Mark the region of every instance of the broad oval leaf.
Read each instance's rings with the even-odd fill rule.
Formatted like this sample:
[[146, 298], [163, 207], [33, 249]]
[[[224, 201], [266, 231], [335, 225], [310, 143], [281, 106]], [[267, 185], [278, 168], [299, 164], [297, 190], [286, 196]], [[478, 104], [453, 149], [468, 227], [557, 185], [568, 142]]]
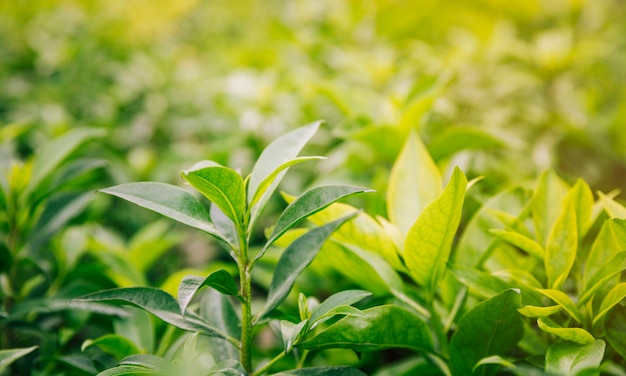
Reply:
[[[458, 324], [458, 331], [452, 336], [450, 344], [450, 363], [452, 374], [457, 375], [471, 375], [475, 366], [480, 360], [493, 355], [504, 355], [514, 348], [523, 336], [523, 322], [518, 311], [521, 306], [521, 295], [519, 291], [514, 289], [509, 289], [495, 296], [476, 305], [462, 316]], [[478, 368], [479, 374], [485, 374], [488, 367]]]
[[265, 245], [255, 258], [255, 260], [261, 257], [276, 239], [283, 235], [289, 229], [307, 217], [327, 207], [338, 200], [356, 193], [373, 192], [372, 190], [365, 188], [350, 186], [321, 186], [309, 190], [290, 203], [288, 207], [283, 211]]
[[140, 308], [152, 314], [166, 322], [181, 329], [196, 332], [200, 332], [207, 335], [228, 339], [227, 336], [198, 317], [190, 314], [186, 317], [181, 316], [179, 305], [175, 298], [163, 291], [155, 288], [143, 287], [133, 287], [129, 288], [123, 288], [106, 290], [83, 296], [74, 300], [77, 302], [109, 302], [127, 304]]
[[[283, 164], [295, 158], [306, 144], [313, 136], [317, 131], [322, 121], [318, 121], [294, 130], [285, 134], [272, 142], [264, 149], [253, 167], [247, 187], [247, 194], [248, 204], [254, 197], [262, 182]], [[287, 170], [283, 170], [276, 175], [271, 183], [266, 187], [264, 192], [251, 209], [250, 225], [252, 226], [260, 215], [272, 194], [280, 183]]]
[[545, 332], [553, 334], [558, 337], [564, 340], [574, 342], [581, 344], [587, 344], [592, 343], [596, 340], [590, 333], [585, 330], [581, 328], [566, 328], [560, 327], [547, 317], [542, 317], [537, 320], [538, 327]]
[[198, 290], [205, 286], [209, 286], [226, 295], [238, 295], [238, 287], [230, 273], [223, 269], [221, 269], [211, 273], [208, 277], [192, 276], [185, 276], [178, 287], [178, 301], [181, 314], [184, 315], [187, 307]]
[[432, 299], [437, 284], [443, 276], [449, 258], [454, 237], [460, 222], [467, 183], [466, 176], [456, 167], [449, 182], [442, 194], [426, 207], [410, 229], [404, 244], [404, 256], [406, 264], [413, 279], [425, 288], [428, 299]]
[[337, 228], [350, 219], [357, 213], [352, 213], [342, 218], [324, 225], [314, 228], [298, 238], [285, 249], [278, 262], [269, 288], [268, 297], [265, 307], [259, 315], [259, 318], [276, 308], [287, 296], [294, 284], [297, 277], [313, 260], [324, 243]]
[[242, 226], [246, 204], [244, 185], [243, 179], [240, 174], [236, 171], [227, 167], [222, 166], [210, 161], [203, 161], [193, 166], [189, 169], [181, 172], [182, 177], [191, 185], [200, 192], [213, 203], [218, 206], [225, 215], [238, 226]]
[[596, 340], [586, 344], [582, 344], [565, 341], [560, 341], [553, 344], [547, 351], [545, 359], [545, 372], [551, 375], [582, 375], [581, 371], [586, 371], [585, 375], [593, 373], [586, 373], [599, 367], [604, 357], [605, 346], [605, 342], [601, 340]]
[[571, 200], [566, 200], [559, 216], [553, 226], [548, 237], [544, 262], [550, 288], [557, 289], [562, 286], [575, 262], [578, 244], [578, 238], [576, 213]]
[[204, 231], [226, 244], [230, 246], [230, 242], [221, 234], [216, 229], [210, 221], [209, 216], [206, 210], [198, 200], [185, 190], [175, 186], [167, 184], [154, 182], [139, 182], [119, 185], [99, 190], [101, 192], [116, 196], [180, 222], [187, 225]]
[[560, 305], [571, 317], [575, 319], [578, 323], [583, 324], [584, 320], [582, 315], [577, 308], [575, 304], [568, 295], [563, 292], [559, 290], [551, 289], [538, 289], [537, 291], [544, 295], [548, 297]]
[[623, 300], [626, 296], [626, 282], [618, 284], [611, 289], [607, 294], [603, 300], [600, 307], [598, 314], [594, 317], [593, 322], [594, 325], [616, 305]]
[[348, 348], [361, 352], [374, 351], [391, 348], [404, 348], [422, 351], [432, 350], [433, 344], [428, 325], [414, 314], [400, 307], [391, 305], [382, 305], [362, 311], [365, 317], [347, 316], [317, 334], [311, 334], [295, 347], [305, 349], [318, 350], [332, 348]]
[[600, 231], [595, 238], [588, 254], [583, 272], [583, 284], [587, 289], [589, 286], [590, 278], [594, 276], [599, 269], [603, 267], [607, 262], [613, 258], [620, 252], [624, 251], [626, 246], [626, 240], [621, 244], [615, 236], [614, 228], [616, 219], [611, 219], [603, 223]]
[[387, 195], [387, 211], [390, 219], [399, 229], [402, 235], [406, 236], [418, 216], [442, 191], [443, 184], [440, 172], [422, 142], [414, 131], [411, 131], [390, 173]]

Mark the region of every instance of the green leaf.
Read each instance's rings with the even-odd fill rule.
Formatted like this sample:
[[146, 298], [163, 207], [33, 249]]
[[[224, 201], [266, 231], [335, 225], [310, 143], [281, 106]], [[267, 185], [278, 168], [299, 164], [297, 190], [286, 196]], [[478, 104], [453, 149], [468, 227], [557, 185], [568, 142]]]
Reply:
[[545, 251], [541, 245], [532, 239], [526, 236], [514, 231], [503, 230], [497, 229], [491, 229], [490, 232], [500, 238], [515, 246], [532, 255], [542, 260], [543, 260], [545, 255]]
[[255, 260], [261, 257], [273, 243], [277, 239], [292, 227], [307, 217], [327, 207], [338, 200], [356, 193], [373, 192], [372, 190], [365, 188], [349, 186], [321, 186], [307, 191], [290, 203], [288, 207], [283, 211], [266, 243], [262, 249], [255, 258]]
[[402, 235], [405, 236], [422, 211], [440, 194], [443, 185], [441, 174], [421, 141], [414, 131], [411, 132], [391, 171], [387, 193], [387, 212], [390, 219], [399, 229]]
[[435, 134], [428, 146], [428, 150], [434, 161], [440, 161], [450, 157], [460, 151], [469, 149], [472, 150], [504, 148], [508, 144], [502, 139], [495, 136], [489, 132], [477, 127], [461, 126], [463, 127], [454, 127], [446, 128], [442, 131]]
[[[202, 297], [200, 308], [200, 316], [206, 320], [214, 327], [233, 338], [241, 338], [241, 321], [233, 305], [231, 299], [215, 290], [210, 290]], [[237, 359], [239, 355], [239, 350], [237, 346], [220, 338], [212, 337], [206, 339], [209, 343], [208, 348], [211, 354], [216, 361], [224, 361], [230, 359]]]
[[38, 346], [31, 346], [33, 347], [0, 350], [0, 372], [4, 371], [9, 365], [18, 359], [28, 354], [38, 348]]
[[200, 192], [213, 203], [218, 206], [225, 215], [239, 227], [243, 224], [244, 213], [246, 208], [246, 199], [243, 179], [237, 171], [217, 164], [211, 161], [203, 161], [196, 164], [189, 169], [181, 172], [182, 177], [192, 186]]
[[606, 195], [601, 192], [598, 192], [598, 195], [603, 205], [605, 210], [610, 218], [626, 219], [626, 207], [617, 202], [610, 197]]
[[130, 340], [123, 336], [112, 334], [106, 334], [94, 340], [86, 340], [81, 347], [81, 352], [90, 347], [95, 346], [99, 348], [104, 352], [110, 355], [118, 361], [130, 355], [137, 354], [141, 352]]
[[531, 203], [531, 212], [536, 232], [536, 237], [540, 243], [546, 245], [548, 236], [553, 228], [553, 225], [561, 213], [561, 203], [567, 193], [568, 186], [552, 171], [547, 171], [541, 175]]
[[232, 220], [229, 219], [224, 213], [217, 205], [212, 203], [209, 210], [210, 219], [213, 224], [218, 232], [231, 244], [235, 245], [239, 245], [239, 239], [236, 227]]
[[251, 208], [258, 203], [277, 176], [278, 174], [292, 166], [305, 162], [313, 160], [321, 160], [326, 159], [326, 157], [316, 156], [308, 156], [304, 157], [298, 157], [290, 160], [283, 163], [270, 173], [264, 180], [260, 182], [258, 187], [253, 196], [248, 204]]
[[75, 302], [113, 302], [127, 304], [140, 308], [154, 315], [164, 321], [183, 330], [198, 332], [211, 336], [227, 338], [225, 334], [208, 324], [198, 317], [189, 313], [185, 318], [180, 313], [180, 308], [178, 302], [169, 294], [159, 289], [146, 287], [132, 287], [130, 288], [123, 288], [106, 290], [83, 296], [74, 300]]
[[496, 277], [489, 273], [474, 269], [454, 267], [450, 269], [454, 276], [465, 285], [472, 289], [474, 293], [475, 293], [486, 298], [490, 298], [501, 293], [503, 291], [512, 287], [510, 284]]
[[527, 317], [537, 318], [542, 317], [550, 316], [561, 311], [563, 307], [561, 305], [557, 305], [545, 307], [542, 307], [526, 305], [518, 310], [521, 314]]
[[611, 219], [604, 222], [599, 233], [594, 240], [588, 255], [583, 272], [583, 286], [588, 288], [590, 278], [595, 275], [596, 272], [605, 265], [607, 261], [615, 257], [620, 252], [624, 252], [626, 245], [626, 238], [622, 243], [615, 237], [615, 227], [618, 226], [615, 221], [620, 221], [617, 219]]
[[546, 317], [540, 317], [537, 321], [538, 327], [545, 332], [553, 334], [558, 337], [564, 340], [574, 342], [581, 344], [587, 344], [592, 343], [596, 340], [590, 333], [585, 330], [581, 328], [566, 328], [560, 327], [550, 319]]
[[[583, 370], [587, 371], [598, 368], [603, 360], [605, 347], [605, 342], [601, 340], [596, 340], [586, 344], [581, 344], [564, 341], [560, 341], [553, 344], [548, 350], [546, 354], [546, 364], [545, 369], [546, 373], [556, 375], [581, 375]], [[599, 369], [598, 372], [593, 374], [599, 374]]]
[[205, 209], [199, 201], [188, 192], [178, 187], [172, 185], [154, 182], [140, 182], [119, 185], [100, 190], [101, 192], [122, 198], [140, 206], [156, 212], [192, 227], [202, 230], [215, 237], [226, 244], [231, 244], [223, 235], [219, 233], [210, 221], [209, 216]]
[[180, 313], [184, 316], [187, 307], [198, 290], [205, 286], [211, 287], [223, 294], [230, 295], [238, 295], [238, 287], [230, 273], [223, 269], [221, 269], [212, 273], [206, 277], [194, 276], [185, 276], [181, 282], [178, 289], [178, 302], [180, 306]]
[[406, 264], [414, 280], [425, 288], [427, 296], [432, 299], [437, 284], [443, 276], [450, 254], [453, 239], [460, 222], [467, 182], [466, 178], [459, 169], [455, 168], [450, 181], [439, 197], [424, 209], [411, 228], [407, 236], [404, 246], [404, 256]]
[[620, 252], [598, 269], [592, 277], [591, 277], [578, 301], [578, 306], [581, 306], [591, 299], [596, 291], [617, 274], [620, 273], [626, 269], [626, 252]]
[[149, 354], [135, 354], [137, 355], [132, 355], [125, 358], [120, 362], [120, 366], [131, 366], [144, 367], [144, 369], [149, 369], [155, 371], [161, 371], [162, 373], [157, 374], [173, 374], [176, 369], [172, 363], [167, 359], [157, 356]]
[[317, 334], [308, 335], [306, 339], [295, 347], [304, 349], [317, 350], [332, 348], [348, 348], [361, 352], [374, 351], [391, 348], [402, 348], [426, 351], [432, 350], [433, 346], [429, 328], [426, 323], [412, 313], [398, 306], [384, 305], [362, 311], [365, 317], [347, 316]]
[[588, 184], [583, 179], [578, 179], [575, 185], [571, 188], [567, 194], [566, 199], [570, 201], [575, 209], [577, 222], [577, 233], [579, 238], [582, 238], [587, 232], [592, 225], [593, 209], [594, 201], [593, 194]]
[[318, 324], [331, 312], [338, 307], [344, 306], [348, 306], [361, 300], [372, 294], [370, 292], [362, 290], [345, 290], [332, 295], [314, 309], [311, 313], [309, 320], [312, 327]]
[[252, 227], [268, 202], [269, 198], [273, 193], [282, 180], [287, 170], [283, 170], [275, 175], [272, 182], [266, 188], [260, 199], [255, 197], [263, 182], [276, 170], [285, 163], [295, 158], [306, 144], [313, 137], [322, 122], [318, 121], [294, 130], [285, 134], [274, 141], [264, 149], [253, 167], [247, 187], [247, 192], [248, 204], [253, 198], [258, 201], [251, 211], [250, 226]]
[[130, 365], [125, 365], [119, 366], [101, 372], [96, 376], [133, 376], [137, 375], [156, 376], [165, 376], [166, 374], [156, 370], [140, 366]]
[[269, 290], [266, 305], [259, 317], [263, 317], [264, 314], [268, 313], [278, 306], [287, 296], [294, 284], [297, 277], [313, 260], [324, 243], [337, 228], [350, 219], [357, 213], [353, 213], [337, 220], [313, 229], [303, 235], [297, 239], [287, 247], [281, 256], [276, 266]]
[[247, 374], [241, 363], [233, 359], [228, 359], [219, 362], [207, 370], [206, 376], [214, 375], [219, 376], [247, 376]]
[[539, 292], [548, 297], [557, 303], [573, 318], [579, 323], [582, 324], [584, 323], [584, 319], [582, 315], [577, 308], [575, 304], [568, 295], [561, 291], [553, 289], [538, 289]]
[[549, 284], [551, 288], [557, 289], [562, 286], [575, 262], [578, 244], [577, 225], [576, 213], [571, 200], [567, 200], [548, 237], [544, 262]]
[[[498, 355], [502, 356], [509, 352], [521, 339], [523, 335], [523, 323], [518, 309], [521, 308], [521, 295], [518, 290], [510, 289], [476, 305], [462, 316], [458, 324], [458, 331], [451, 337], [450, 348], [450, 367], [453, 375], [471, 375], [475, 365], [481, 360], [489, 356]], [[486, 374], [487, 367], [479, 368], [480, 374]]]
[[308, 320], [304, 320], [296, 324], [290, 322], [286, 320], [280, 320], [280, 328], [283, 341], [284, 345], [284, 349], [285, 353], [289, 353], [293, 350], [293, 346], [298, 343], [303, 333], [308, 330]]
[[476, 374], [479, 367], [486, 365], [499, 365], [504, 367], [510, 371], [515, 375], [522, 375], [521, 369], [520, 371], [515, 364], [508, 360], [496, 355], [492, 356], [489, 356], [480, 360], [475, 366], [472, 371], [472, 374]]
[[594, 317], [593, 322], [594, 325], [605, 315], [615, 306], [625, 298], [626, 298], [626, 282], [618, 284], [611, 289], [607, 294], [603, 300], [600, 307], [598, 314]]
[[326, 367], [322, 367], [304, 368], [286, 371], [274, 374], [272, 376], [366, 376], [366, 374], [359, 370], [354, 368], [349, 367], [335, 366], [330, 366]]
[[89, 128], [75, 128], [45, 144], [45, 146], [38, 150], [35, 156], [33, 164], [33, 174], [25, 193], [27, 196], [39, 189], [40, 183], [48, 179], [61, 163], [73, 152], [88, 140], [91, 139], [104, 136], [104, 131], [99, 129]]
[[626, 336], [623, 334], [626, 333], [626, 320], [623, 319], [626, 317], [626, 306], [618, 305], [611, 310], [609, 312], [604, 322], [604, 328], [607, 339], [613, 348], [624, 358], [626, 358]]

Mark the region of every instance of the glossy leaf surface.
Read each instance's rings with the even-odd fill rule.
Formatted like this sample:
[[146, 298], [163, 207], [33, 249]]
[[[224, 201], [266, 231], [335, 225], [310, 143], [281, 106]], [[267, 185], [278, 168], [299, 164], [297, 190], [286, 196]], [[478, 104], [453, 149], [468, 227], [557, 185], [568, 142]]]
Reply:
[[187, 307], [190, 302], [199, 289], [205, 286], [209, 286], [226, 295], [238, 295], [238, 287], [232, 276], [225, 270], [221, 269], [212, 273], [208, 277], [192, 276], [185, 276], [181, 282], [178, 289], [178, 300], [180, 307], [180, 312], [184, 315]]
[[588, 373], [590, 369], [595, 369], [599, 367], [604, 356], [605, 342], [601, 340], [596, 340], [588, 344], [581, 344], [564, 341], [554, 343], [548, 350], [546, 354], [546, 362], [545, 371], [550, 374], [559, 375], [580, 375], [582, 370], [586, 370], [585, 375], [599, 374], [600, 373]]

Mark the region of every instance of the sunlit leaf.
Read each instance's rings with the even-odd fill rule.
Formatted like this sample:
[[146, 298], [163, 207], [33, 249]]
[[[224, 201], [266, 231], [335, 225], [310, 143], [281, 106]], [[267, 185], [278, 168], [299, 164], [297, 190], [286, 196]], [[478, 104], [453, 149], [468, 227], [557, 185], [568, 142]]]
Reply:
[[547, 245], [547, 240], [550, 233], [552, 231], [553, 225], [561, 214], [561, 203], [567, 193], [568, 186], [552, 171], [545, 171], [541, 176], [533, 197], [531, 203], [531, 208], [532, 216], [535, 227], [537, 239], [542, 244]]
[[576, 307], [575, 303], [571, 300], [569, 296], [563, 292], [559, 290], [551, 289], [538, 289], [539, 292], [548, 297], [557, 303], [573, 318], [581, 324], [585, 323], [582, 315]]
[[611, 218], [615, 218], [626, 219], [626, 207], [625, 207], [613, 199], [606, 195], [601, 192], [598, 192], [599, 197], [603, 205], [606, 212]]
[[492, 229], [494, 230], [490, 230], [491, 233], [515, 246], [536, 257], [543, 260], [545, 253], [545, 251], [541, 245], [532, 239], [525, 236], [514, 231], [501, 230], [497, 229]]
[[550, 287], [557, 289], [564, 283], [575, 261], [578, 247], [577, 223], [576, 214], [572, 202], [568, 200], [564, 204], [563, 209], [557, 219], [548, 236], [545, 257], [545, 268]]
[[453, 240], [460, 221], [467, 182], [466, 178], [459, 169], [455, 168], [449, 183], [441, 195], [424, 209], [411, 228], [407, 236], [404, 246], [404, 259], [413, 279], [425, 288], [428, 296], [432, 297], [437, 284], [444, 274], [449, 257]]
[[578, 306], [581, 306], [591, 299], [596, 291], [617, 274], [620, 273], [626, 269], [626, 252], [620, 252], [601, 266], [589, 280], [578, 302]]
[[587, 183], [583, 179], [578, 179], [576, 183], [569, 191], [566, 196], [566, 200], [570, 200], [576, 213], [577, 227], [577, 233], [579, 238], [582, 238], [588, 231], [592, 224], [592, 220], [594, 200], [592, 191]]
[[[518, 290], [510, 289], [476, 305], [462, 316], [458, 324], [458, 329], [452, 337], [450, 344], [450, 365], [452, 373], [460, 375], [471, 374], [474, 367], [481, 359], [494, 355], [505, 355], [521, 340], [523, 333], [523, 326], [520, 314], [517, 310], [521, 307], [521, 295]], [[480, 368], [479, 374], [485, 374], [487, 367]]]
[[317, 334], [309, 335], [297, 346], [298, 348], [315, 350], [331, 348], [348, 348], [361, 352], [374, 351], [391, 348], [404, 348], [418, 350], [431, 350], [433, 346], [429, 328], [426, 323], [410, 312], [397, 306], [383, 305], [362, 311], [365, 317], [347, 316]]
[[600, 306], [599, 311], [593, 320], [593, 324], [595, 325], [597, 321], [604, 317], [608, 312], [610, 310], [619, 303], [626, 297], [626, 283], [623, 282], [616, 285], [610, 290], [604, 298]]
[[590, 369], [597, 369], [600, 365], [604, 357], [605, 346], [605, 342], [601, 340], [596, 340], [586, 344], [582, 344], [564, 341], [560, 341], [553, 344], [548, 350], [546, 354], [546, 361], [545, 370], [547, 374], [562, 375], [582, 375], [581, 371], [585, 370], [585, 375], [599, 374], [599, 371], [594, 373], [589, 372]]
[[322, 319], [336, 308], [342, 306], [348, 306], [361, 300], [372, 294], [370, 292], [361, 290], [346, 290], [334, 294], [329, 297], [312, 311], [308, 321], [313, 325], [317, 324]]
[[517, 310], [522, 314], [527, 317], [537, 318], [542, 317], [550, 316], [561, 311], [563, 307], [560, 305], [558, 305], [543, 307], [526, 305]]
[[626, 250], [626, 241], [621, 242], [616, 238], [614, 229], [617, 219], [612, 219], [604, 222], [598, 234], [595, 238], [590, 249], [583, 272], [583, 286], [589, 287], [589, 281], [592, 276], [610, 260], [615, 257], [618, 253]]
[[580, 344], [588, 344], [592, 343], [596, 340], [589, 332], [584, 329], [575, 327], [569, 327], [565, 328], [559, 326], [547, 317], [540, 317], [537, 321], [538, 327], [545, 332], [552, 334], [564, 340], [574, 342]]
[[411, 132], [391, 171], [387, 193], [387, 211], [390, 219], [399, 229], [401, 233], [405, 236], [422, 211], [440, 194], [443, 185], [440, 172], [415, 132]]

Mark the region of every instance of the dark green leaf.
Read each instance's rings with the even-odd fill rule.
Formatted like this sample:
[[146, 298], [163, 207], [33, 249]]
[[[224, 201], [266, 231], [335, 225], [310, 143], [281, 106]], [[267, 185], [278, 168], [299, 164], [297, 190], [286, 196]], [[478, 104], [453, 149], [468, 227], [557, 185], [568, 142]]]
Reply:
[[118, 361], [131, 355], [140, 353], [140, 351], [135, 344], [125, 337], [118, 335], [108, 334], [93, 340], [86, 340], [81, 347], [81, 351], [85, 351], [87, 347], [95, 346], [99, 348], [104, 352], [110, 355]]
[[367, 192], [373, 192], [372, 190], [365, 188], [349, 186], [322, 186], [307, 191], [300, 196], [295, 200], [283, 211], [266, 243], [263, 248], [255, 258], [256, 259], [260, 258], [274, 241], [285, 233], [289, 229], [307, 217], [327, 207], [334, 202], [353, 194]]
[[26, 355], [35, 350], [39, 346], [31, 346], [33, 347], [12, 349], [0, 350], [0, 372], [1, 372], [12, 363], [16, 360]]
[[178, 299], [181, 314], [184, 315], [187, 307], [190, 302], [199, 289], [205, 286], [209, 286], [226, 295], [238, 295], [238, 286], [230, 274], [225, 270], [221, 269], [212, 273], [208, 277], [192, 276], [185, 276], [181, 282], [178, 289]]
[[156, 376], [165, 376], [167, 375], [157, 370], [152, 369], [140, 366], [128, 365], [118, 366], [101, 372], [96, 376], [133, 376], [137, 375]]
[[222, 166], [210, 161], [204, 161], [198, 163], [187, 170], [180, 172], [183, 178], [212, 202], [217, 205], [226, 216], [238, 226], [242, 226], [246, 202], [243, 179], [238, 172], [227, 167]]
[[429, 328], [426, 323], [412, 313], [398, 306], [384, 305], [362, 311], [365, 317], [347, 316], [338, 321], [316, 335], [310, 334], [296, 347], [306, 349], [348, 348], [361, 352], [374, 351], [391, 348], [401, 348], [412, 349], [420, 351], [431, 350], [433, 346]]
[[[450, 364], [453, 375], [471, 375], [474, 367], [481, 359], [494, 355], [506, 355], [521, 340], [523, 333], [523, 323], [518, 309], [521, 308], [521, 295], [518, 290], [510, 289], [476, 305], [461, 317], [458, 326], [458, 330], [452, 337], [450, 345]], [[485, 374], [487, 367], [478, 368], [478, 374]]]
[[100, 190], [101, 192], [113, 195], [119, 197], [143, 207], [149, 209], [187, 225], [204, 231], [227, 244], [231, 243], [221, 234], [216, 229], [210, 221], [209, 216], [205, 209], [199, 201], [188, 192], [178, 187], [167, 184], [152, 182], [138, 182], [119, 185]]
[[287, 296], [293, 286], [297, 277], [313, 260], [322, 246], [334, 231], [344, 223], [355, 216], [356, 212], [324, 225], [314, 228], [297, 239], [291, 244], [287, 248], [281, 256], [276, 267], [268, 293], [268, 298], [265, 307], [259, 317], [260, 317], [276, 308]]

